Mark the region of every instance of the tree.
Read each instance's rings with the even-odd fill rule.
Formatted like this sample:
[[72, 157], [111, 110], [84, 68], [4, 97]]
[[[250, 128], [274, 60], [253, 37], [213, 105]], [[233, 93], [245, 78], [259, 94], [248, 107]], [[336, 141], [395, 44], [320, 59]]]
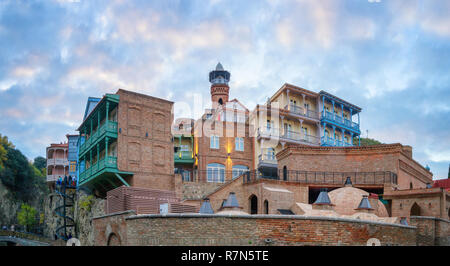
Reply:
[[24, 203], [21, 205], [21, 209], [17, 215], [17, 217], [19, 224], [25, 226], [27, 232], [33, 225], [37, 224], [36, 223], [36, 218], [37, 210], [29, 205]]
[[45, 157], [39, 156], [35, 158], [33, 164], [36, 168], [40, 170], [44, 168], [46, 168], [46, 159], [44, 158]]
[[[361, 138], [361, 146], [366, 146], [382, 144], [382, 143], [374, 139], [366, 138]], [[353, 141], [353, 145], [358, 146], [359, 144], [358, 138], [354, 138]]]

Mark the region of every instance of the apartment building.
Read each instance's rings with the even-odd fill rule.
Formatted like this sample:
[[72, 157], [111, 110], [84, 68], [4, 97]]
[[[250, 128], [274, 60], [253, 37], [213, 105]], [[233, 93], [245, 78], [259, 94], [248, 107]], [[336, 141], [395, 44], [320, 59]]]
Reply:
[[75, 177], [77, 180], [78, 174], [78, 166], [77, 168], [78, 162], [78, 147], [79, 135], [68, 134], [66, 135], [68, 142], [68, 148], [67, 157], [69, 166], [68, 173], [71, 177]]
[[[353, 146], [353, 139], [360, 136], [359, 121], [359, 116], [360, 108], [337, 97], [324, 91], [318, 93], [311, 91], [289, 84], [285, 84], [263, 105], [257, 105], [255, 109], [250, 116], [250, 123], [254, 128], [254, 144], [255, 148], [254, 159], [256, 163], [256, 167], [269, 175], [274, 175], [277, 169], [277, 161], [275, 155], [284, 148], [286, 144], [296, 144], [314, 146], [338, 146], [342, 147]], [[358, 123], [353, 121], [357, 115]]]
[[62, 143], [58, 144], [50, 144], [50, 146], [46, 148], [46, 152], [47, 166], [46, 168], [47, 172], [46, 178], [47, 182], [50, 187], [54, 187], [55, 182], [59, 177], [63, 177], [70, 174], [69, 173], [68, 148], [68, 143]]
[[111, 189], [124, 185], [160, 189], [173, 190], [174, 157], [171, 130], [171, 126], [173, 119], [172, 109], [173, 103], [169, 101], [138, 93], [120, 89], [114, 94], [105, 94], [97, 104], [89, 111], [85, 111], [87, 115], [79, 127], [80, 136], [80, 143], [78, 155], [79, 167], [79, 186], [95, 190], [102, 194]]

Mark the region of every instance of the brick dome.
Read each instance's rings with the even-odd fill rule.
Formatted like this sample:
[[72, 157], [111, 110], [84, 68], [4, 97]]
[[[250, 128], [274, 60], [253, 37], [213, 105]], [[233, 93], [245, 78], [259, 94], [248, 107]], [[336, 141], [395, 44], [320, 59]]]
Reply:
[[[353, 215], [358, 211], [354, 209], [356, 209], [361, 201], [363, 195], [369, 196], [369, 193], [361, 189], [353, 187], [343, 187], [334, 190], [328, 193], [331, 203], [335, 205], [334, 209], [338, 214], [343, 215]], [[389, 216], [385, 206], [380, 200], [371, 198], [370, 200], [371, 206], [374, 210], [374, 214], [380, 217], [387, 217]], [[373, 203], [376, 202], [376, 206], [375, 207]]]

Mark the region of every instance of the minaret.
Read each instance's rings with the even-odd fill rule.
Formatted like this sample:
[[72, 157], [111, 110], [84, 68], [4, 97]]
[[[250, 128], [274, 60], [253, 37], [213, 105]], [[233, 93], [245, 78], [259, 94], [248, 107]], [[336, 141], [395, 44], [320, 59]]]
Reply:
[[220, 105], [222, 105], [228, 102], [229, 96], [229, 88], [228, 83], [230, 79], [230, 73], [224, 69], [220, 62], [219, 62], [214, 70], [209, 73], [209, 80], [211, 84], [211, 92], [212, 108], [215, 109]]

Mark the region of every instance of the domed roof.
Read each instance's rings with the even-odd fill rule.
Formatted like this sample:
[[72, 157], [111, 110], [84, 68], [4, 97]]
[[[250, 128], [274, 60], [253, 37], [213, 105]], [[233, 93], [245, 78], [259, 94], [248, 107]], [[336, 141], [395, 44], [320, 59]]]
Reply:
[[219, 62], [216, 66], [216, 70], [219, 71], [223, 71], [224, 69], [221, 63]]
[[[329, 198], [330, 196], [331, 203], [335, 205], [334, 209], [338, 214], [345, 215], [351, 215], [355, 214], [360, 203], [363, 195], [369, 196], [369, 193], [361, 189], [356, 188], [347, 186], [347, 187], [338, 188], [328, 193]], [[379, 200], [377, 200], [377, 206], [371, 206], [374, 210], [374, 214], [380, 217], [388, 217], [388, 214], [386, 208], [383, 203]]]

